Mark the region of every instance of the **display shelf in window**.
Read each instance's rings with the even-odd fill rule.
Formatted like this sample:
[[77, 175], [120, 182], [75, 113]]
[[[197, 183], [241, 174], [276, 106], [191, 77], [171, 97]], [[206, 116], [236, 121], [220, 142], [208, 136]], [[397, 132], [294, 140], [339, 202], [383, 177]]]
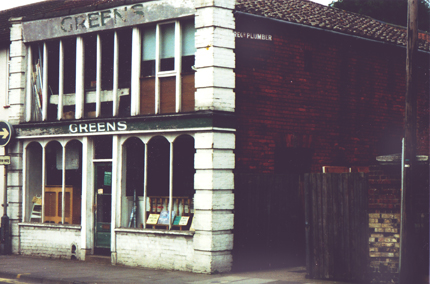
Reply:
[[[194, 213], [193, 206], [193, 202], [192, 198], [186, 197], [172, 197], [172, 210], [174, 213], [172, 214], [171, 221], [172, 225], [170, 226], [172, 230], [189, 230], [190, 226]], [[165, 196], [148, 196], [149, 207], [147, 211], [146, 224], [147, 228], [160, 229], [168, 229], [170, 224], [160, 224], [160, 221], [157, 217], [157, 223], [154, 222], [156, 215], [158, 218], [163, 210], [168, 210], [169, 204], [169, 197]]]

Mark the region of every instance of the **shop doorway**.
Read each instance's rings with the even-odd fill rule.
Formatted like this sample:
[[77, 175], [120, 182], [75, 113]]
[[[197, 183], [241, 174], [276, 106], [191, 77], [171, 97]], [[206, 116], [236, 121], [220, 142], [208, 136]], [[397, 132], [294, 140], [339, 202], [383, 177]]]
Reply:
[[98, 162], [94, 164], [95, 181], [94, 202], [94, 218], [95, 222], [94, 235], [94, 253], [101, 255], [110, 255], [111, 239], [111, 219], [112, 197], [112, 162], [104, 162], [102, 163]]

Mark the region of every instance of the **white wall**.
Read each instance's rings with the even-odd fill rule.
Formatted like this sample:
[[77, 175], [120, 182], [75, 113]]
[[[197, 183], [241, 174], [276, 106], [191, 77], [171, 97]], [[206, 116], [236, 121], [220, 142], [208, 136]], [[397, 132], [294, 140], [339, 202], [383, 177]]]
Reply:
[[151, 233], [147, 231], [136, 230], [134, 233], [132, 230], [122, 230], [116, 232], [117, 250], [117, 263], [120, 264], [134, 266], [140, 266], [149, 268], [188, 271], [193, 271], [194, 265], [194, 258], [193, 237], [190, 232], [185, 232], [181, 235], [172, 231], [158, 232]]
[[[19, 227], [20, 241], [19, 245], [20, 249], [19, 253], [25, 255], [39, 256], [57, 258], [71, 259], [73, 256], [79, 259], [80, 226], [64, 226], [41, 224], [20, 224]], [[72, 252], [72, 246], [75, 246], [75, 252]]]

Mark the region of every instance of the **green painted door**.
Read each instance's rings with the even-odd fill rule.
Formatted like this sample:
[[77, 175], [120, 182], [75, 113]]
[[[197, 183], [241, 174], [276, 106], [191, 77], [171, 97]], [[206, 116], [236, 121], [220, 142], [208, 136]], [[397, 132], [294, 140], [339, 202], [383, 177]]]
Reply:
[[111, 213], [112, 201], [111, 197], [112, 189], [111, 191], [112, 177], [112, 163], [95, 163], [95, 234], [95, 249], [110, 249], [111, 237]]

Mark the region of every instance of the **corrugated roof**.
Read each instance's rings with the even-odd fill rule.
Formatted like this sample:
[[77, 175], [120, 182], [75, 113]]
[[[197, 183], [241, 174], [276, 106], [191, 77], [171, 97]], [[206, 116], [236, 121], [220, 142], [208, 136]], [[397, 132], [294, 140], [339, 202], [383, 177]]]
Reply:
[[[308, 0], [236, 0], [236, 11], [237, 11], [312, 27], [317, 27], [323, 29], [399, 45], [406, 45], [406, 28], [382, 22], [369, 17], [312, 2]], [[105, 9], [109, 7], [125, 5], [130, 3], [143, 2], [147, 1], [137, 0], [50, 0], [3, 11], [0, 11], [0, 42], [8, 42], [10, 25], [8, 20], [12, 17], [24, 17], [24, 20], [29, 20], [83, 13], [88, 11]], [[430, 51], [430, 37], [428, 33], [421, 32], [419, 35], [419, 40], [418, 44], [419, 48], [426, 51]]]
[[[285, 21], [338, 32], [370, 39], [401, 45], [406, 45], [407, 36], [406, 32], [406, 28], [382, 22], [369, 17], [335, 8], [326, 6], [307, 0], [236, 0], [236, 11], [242, 12]], [[430, 42], [428, 33], [420, 32], [419, 36], [418, 45], [420, 49], [430, 51]]]

